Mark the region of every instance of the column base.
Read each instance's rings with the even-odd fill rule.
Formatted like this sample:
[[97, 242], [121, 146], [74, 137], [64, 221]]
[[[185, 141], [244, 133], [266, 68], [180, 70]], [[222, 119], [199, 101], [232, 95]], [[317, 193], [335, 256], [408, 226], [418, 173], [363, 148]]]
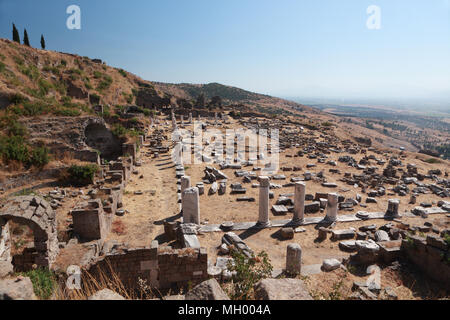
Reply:
[[292, 219], [290, 223], [288, 224], [293, 225], [303, 225], [304, 221], [304, 219]]
[[332, 218], [328, 216], [327, 215], [324, 219], [325, 222], [334, 223], [332, 222], [337, 222], [337, 217], [334, 217]]
[[271, 226], [273, 224], [269, 221], [267, 222], [257, 222], [256, 227], [261, 228], [266, 228]]
[[389, 220], [401, 218], [401, 215], [397, 214], [386, 213], [384, 216], [385, 219], [389, 219]]

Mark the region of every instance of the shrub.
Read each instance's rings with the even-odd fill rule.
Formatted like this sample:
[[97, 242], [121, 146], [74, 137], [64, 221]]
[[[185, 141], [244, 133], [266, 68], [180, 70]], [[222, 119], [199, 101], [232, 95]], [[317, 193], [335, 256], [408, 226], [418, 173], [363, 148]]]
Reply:
[[20, 66], [24, 65], [24, 60], [21, 58], [17, 56], [14, 56], [13, 59], [18, 66]]
[[40, 99], [44, 99], [45, 97], [45, 93], [40, 90], [27, 87], [26, 89], [25, 87], [25, 92], [32, 96], [32, 97]]
[[40, 115], [46, 113], [48, 113], [49, 109], [49, 105], [43, 102], [39, 101], [32, 102], [28, 101], [24, 103], [23, 104], [22, 115], [27, 116], [33, 116]]
[[250, 259], [238, 250], [232, 250], [232, 256], [234, 260], [234, 265], [230, 264], [228, 268], [231, 272], [236, 271], [236, 276], [232, 284], [232, 289], [230, 290], [229, 295], [233, 300], [250, 300], [253, 294], [253, 287], [258, 281], [271, 276], [273, 268], [266, 252], [262, 251], [257, 256], [253, 255]]
[[45, 147], [37, 147], [32, 150], [30, 161], [30, 164], [40, 168], [45, 166], [45, 165], [49, 163], [50, 159], [48, 151], [49, 150]]
[[126, 127], [125, 129], [121, 124], [115, 124], [112, 129], [112, 133], [116, 136], [120, 138], [125, 137], [127, 133]]
[[40, 298], [45, 300], [49, 299], [52, 295], [57, 282], [55, 276], [49, 269], [43, 268], [38, 269], [22, 273], [22, 276], [29, 277], [33, 285], [33, 289], [36, 296]]
[[90, 164], [92, 165], [77, 166], [79, 165], [72, 165], [68, 170], [69, 175], [69, 179], [76, 184], [81, 185], [86, 185], [92, 183], [94, 178], [95, 173], [99, 170], [97, 165]]
[[448, 233], [446, 233], [443, 238], [444, 238], [444, 240], [449, 248], [450, 246], [450, 234]]
[[75, 74], [80, 75], [82, 74], [82, 71], [80, 69], [72, 68], [74, 69], [70, 69], [69, 71], [71, 74]]
[[100, 91], [104, 90], [109, 88], [113, 81], [111, 77], [109, 75], [105, 75], [103, 79], [99, 84], [97, 88]]
[[18, 93], [14, 93], [9, 96], [9, 102], [12, 104], [19, 104], [23, 103], [28, 100], [27, 98], [22, 95]]
[[27, 131], [24, 125], [19, 122], [18, 122], [15, 120], [10, 120], [10, 122], [8, 124], [7, 132], [9, 136], [20, 136], [22, 137], [26, 135]]
[[66, 84], [62, 81], [61, 81], [54, 84], [54, 88], [62, 95], [65, 95], [67, 93], [67, 89]]
[[99, 79], [102, 78], [103, 74], [102, 73], [98, 71], [94, 71], [94, 77], [95, 79]]
[[60, 76], [60, 70], [56, 67], [48, 66], [44, 66], [43, 71], [46, 72], [50, 72], [54, 74], [55, 75]]
[[124, 92], [125, 93], [122, 93], [128, 104], [132, 104], [134, 99], [134, 98], [133, 94], [128, 94]]
[[59, 116], [75, 117], [81, 115], [81, 111], [77, 110], [78, 109], [73, 109], [65, 107], [61, 107], [56, 109], [52, 112], [56, 115]]
[[0, 73], [2, 73], [5, 69], [5, 64], [2, 62], [0, 62]]
[[22, 163], [28, 163], [30, 157], [28, 148], [25, 142], [23, 137], [19, 136], [13, 136], [9, 137], [0, 137], [0, 153], [4, 161], [8, 162], [13, 160], [18, 161]]
[[86, 78], [83, 79], [84, 84], [86, 88], [86, 89], [91, 90], [93, 89], [93, 87], [90, 82], [90, 79], [86, 77]]
[[127, 77], [127, 73], [122, 69], [119, 69], [118, 71], [122, 76], [126, 78]]
[[36, 80], [39, 76], [39, 71], [36, 66], [33, 65], [29, 66], [28, 67], [23, 64], [19, 64], [18, 67], [19, 71], [25, 75], [29, 77], [29, 79], [34, 80]]
[[96, 100], [100, 100], [101, 97], [97, 94], [93, 93], [89, 95], [91, 96], [89, 97], [91, 97]]
[[49, 93], [50, 89], [54, 88], [53, 87], [52, 83], [49, 82], [43, 79], [39, 79], [38, 84], [41, 94], [45, 96], [46, 95]]
[[71, 103], [72, 99], [71, 97], [67, 96], [63, 96], [61, 99], [61, 101], [63, 104], [70, 103]]

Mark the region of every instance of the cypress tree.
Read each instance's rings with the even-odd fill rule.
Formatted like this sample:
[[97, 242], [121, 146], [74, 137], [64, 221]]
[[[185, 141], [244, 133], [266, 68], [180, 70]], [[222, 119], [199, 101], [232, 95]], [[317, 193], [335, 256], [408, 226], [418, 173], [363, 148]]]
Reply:
[[20, 43], [20, 38], [19, 33], [14, 23], [13, 24], [13, 41]]
[[40, 40], [41, 44], [41, 48], [44, 50], [46, 46], [45, 44], [45, 40], [43, 35], [41, 35], [41, 42]]
[[23, 44], [28, 45], [26, 46], [30, 46], [28, 35], [27, 30], [26, 32], [26, 28], [24, 31], [24, 35]]

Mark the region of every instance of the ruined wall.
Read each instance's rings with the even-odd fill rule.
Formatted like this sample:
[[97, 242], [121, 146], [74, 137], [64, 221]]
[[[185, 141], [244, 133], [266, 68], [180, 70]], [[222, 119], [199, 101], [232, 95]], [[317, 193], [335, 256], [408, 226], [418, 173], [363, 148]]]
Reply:
[[129, 157], [122, 157], [116, 161], [112, 161], [107, 165], [102, 166], [101, 174], [101, 179], [97, 180], [95, 185], [96, 189], [91, 195], [92, 200], [88, 201], [83, 201], [77, 204], [75, 208], [71, 213], [73, 220], [73, 230], [83, 241], [89, 241], [105, 239], [109, 233], [111, 228], [113, 218], [118, 209], [122, 207], [122, 200], [124, 188], [128, 179], [131, 177], [131, 173], [133, 169], [133, 158]]
[[33, 265], [34, 265], [37, 258], [38, 258], [39, 252], [34, 248], [25, 248], [22, 254], [13, 256], [12, 259], [12, 263], [14, 267], [14, 271], [17, 272], [25, 272], [33, 269]]
[[0, 217], [0, 260], [5, 261], [10, 261], [11, 259], [10, 253], [11, 251], [11, 242], [9, 225], [6, 221], [2, 221]]
[[92, 123], [87, 125], [84, 132], [86, 144], [90, 147], [101, 152], [102, 158], [109, 160], [115, 159], [122, 154], [121, 146], [121, 142], [113, 135], [111, 131], [107, 129], [105, 125], [101, 123]]
[[426, 239], [418, 236], [410, 236], [409, 239], [402, 241], [401, 249], [406, 258], [413, 263], [420, 269], [424, 271], [430, 278], [450, 286], [450, 255], [448, 246], [443, 239], [436, 236], [428, 236]]
[[[36, 253], [33, 257], [34, 262], [37, 266], [50, 267], [55, 260], [59, 250], [57, 235], [57, 225], [55, 213], [48, 202], [41, 198], [36, 196], [22, 196], [13, 198], [4, 204], [0, 209], [0, 227], [2, 230], [2, 235], [6, 227], [8, 221], [10, 221], [29, 226], [33, 232], [34, 238], [34, 246]], [[0, 238], [0, 247], [2, 241]], [[5, 249], [2, 254], [5, 255]]]
[[27, 185], [32, 181], [60, 177], [61, 173], [65, 168], [53, 168], [51, 169], [42, 169], [41, 171], [35, 172], [23, 173], [12, 176], [8, 176], [5, 180], [0, 183], [0, 189], [4, 191], [11, 189], [17, 188], [22, 186]]
[[[82, 161], [97, 162], [98, 158], [97, 152], [89, 144], [95, 147], [99, 147], [101, 142], [106, 145], [102, 147], [107, 153], [111, 150], [116, 150], [121, 153], [120, 144], [116, 146], [116, 141], [105, 139], [108, 130], [104, 119], [98, 117], [88, 116], [83, 117], [61, 117], [33, 118], [20, 120], [27, 129], [31, 142], [36, 144], [43, 142], [58, 157], [62, 156], [66, 153], [71, 155], [74, 158]], [[99, 141], [97, 141], [97, 136], [98, 132], [102, 133], [98, 137]]]
[[109, 228], [107, 228], [106, 221], [105, 213], [102, 205], [99, 199], [97, 199], [86, 203], [84, 207], [79, 207], [71, 211], [72, 219], [73, 217], [73, 224], [74, 232], [84, 241], [91, 241], [95, 240], [102, 239], [109, 233]]
[[154, 108], [158, 108], [170, 105], [170, 97], [161, 97], [155, 89], [151, 88], [141, 88], [138, 92], [136, 98], [136, 105], [151, 109]]
[[172, 249], [168, 247], [159, 247], [153, 243], [152, 248], [136, 249], [128, 250], [122, 253], [105, 256], [91, 266], [87, 271], [98, 279], [103, 274], [110, 278], [114, 273], [118, 276], [126, 288], [132, 290], [139, 289], [139, 279], [141, 279], [153, 288], [161, 289], [180, 288], [189, 285], [195, 285], [207, 279], [207, 256], [206, 249], [202, 248], [198, 249]]

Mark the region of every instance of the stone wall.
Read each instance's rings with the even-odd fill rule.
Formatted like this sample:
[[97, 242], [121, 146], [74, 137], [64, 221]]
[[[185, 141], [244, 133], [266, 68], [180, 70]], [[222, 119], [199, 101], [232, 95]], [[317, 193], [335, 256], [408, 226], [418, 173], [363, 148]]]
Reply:
[[102, 274], [110, 278], [115, 274], [119, 277], [124, 286], [128, 289], [133, 290], [139, 290], [139, 285], [140, 279], [153, 288], [163, 290], [180, 288], [189, 285], [193, 286], [207, 279], [208, 278], [207, 267], [208, 266], [206, 249], [202, 248], [196, 249], [189, 248], [181, 249], [173, 249], [169, 247], [158, 247], [157, 242], [154, 241], [151, 248], [147, 248], [124, 250], [119, 253], [110, 254], [103, 257], [91, 264], [87, 271], [97, 279], [100, 279]]
[[120, 146], [112, 136], [108, 135], [109, 130], [103, 118], [88, 116], [82, 117], [56, 117], [25, 119], [21, 121], [27, 129], [31, 143], [40, 143], [44, 141], [46, 146], [58, 157], [68, 154], [74, 158], [83, 161], [97, 162], [98, 156], [95, 149], [100, 148], [100, 151], [113, 154], [121, 152]]
[[122, 148], [120, 140], [114, 136], [110, 130], [102, 123], [92, 123], [87, 125], [84, 132], [86, 144], [94, 150], [98, 150], [101, 154], [102, 158], [109, 160], [113, 160], [122, 155]]
[[426, 239], [418, 236], [411, 236], [407, 239], [402, 241], [401, 249], [406, 258], [433, 279], [450, 287], [450, 256], [449, 247], [442, 238], [430, 234]]
[[[48, 202], [37, 196], [21, 196], [12, 198], [0, 208], [0, 228], [3, 232], [0, 236], [0, 245], [4, 243], [3, 234], [7, 229], [8, 220], [9, 221], [29, 226], [33, 232], [34, 240], [34, 247], [37, 253], [34, 256], [34, 265], [45, 267], [50, 267], [55, 260], [59, 250], [57, 235], [57, 225], [55, 213]], [[0, 249], [0, 255], [5, 256], [7, 252], [4, 247]], [[6, 257], [6, 261], [11, 258]]]
[[75, 209], [70, 212], [73, 218], [73, 224], [74, 232], [84, 241], [90, 241], [104, 239], [109, 234], [113, 218], [116, 213], [122, 206], [123, 191], [127, 181], [131, 177], [131, 173], [133, 169], [133, 158], [129, 157], [123, 157], [116, 161], [112, 161], [107, 165], [103, 166], [100, 174], [101, 179], [97, 180], [95, 186], [95, 192], [91, 193], [92, 200], [88, 201], [84, 201], [77, 204]]
[[73, 220], [73, 224], [74, 232], [84, 241], [91, 241], [105, 238], [109, 232], [110, 227], [110, 223], [108, 224], [105, 220], [112, 220], [112, 217], [106, 217], [106, 215], [111, 215], [104, 212], [102, 203], [101, 203], [100, 199], [96, 199], [83, 204], [85, 206], [81, 206], [71, 211], [71, 213]]
[[13, 256], [12, 259], [12, 263], [14, 267], [14, 271], [17, 272], [26, 272], [33, 269], [33, 264], [35, 264], [35, 261], [39, 254], [39, 252], [37, 252], [35, 248], [25, 248], [22, 253], [23, 254]]
[[136, 98], [136, 105], [151, 109], [156, 108], [158, 108], [170, 105], [170, 101], [171, 102], [169, 97], [161, 97], [155, 89], [151, 88], [141, 88], [138, 92]]
[[29, 185], [30, 181], [40, 180], [60, 177], [61, 173], [65, 168], [53, 168], [51, 169], [44, 169], [38, 172], [23, 173], [12, 176], [8, 176], [5, 180], [0, 183], [0, 189], [4, 191], [11, 189], [17, 188], [25, 185]]
[[10, 253], [11, 251], [11, 243], [10, 232], [9, 223], [7, 223], [0, 221], [0, 261], [10, 261], [11, 259]]

